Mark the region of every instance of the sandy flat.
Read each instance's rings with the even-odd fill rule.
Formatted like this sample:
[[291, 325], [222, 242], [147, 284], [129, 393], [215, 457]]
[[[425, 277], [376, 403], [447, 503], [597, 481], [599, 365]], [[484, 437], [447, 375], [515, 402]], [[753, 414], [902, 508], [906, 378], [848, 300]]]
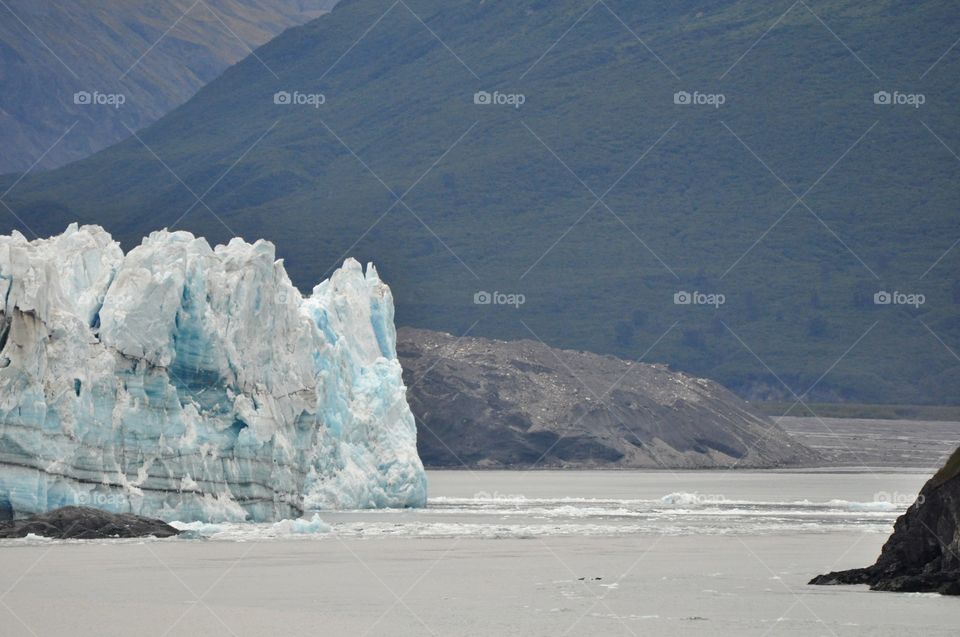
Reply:
[[824, 457], [824, 466], [919, 467], [932, 474], [960, 444], [960, 422], [947, 421], [892, 420], [841, 418], [787, 417], [774, 418], [781, 427], [804, 444], [814, 449]]

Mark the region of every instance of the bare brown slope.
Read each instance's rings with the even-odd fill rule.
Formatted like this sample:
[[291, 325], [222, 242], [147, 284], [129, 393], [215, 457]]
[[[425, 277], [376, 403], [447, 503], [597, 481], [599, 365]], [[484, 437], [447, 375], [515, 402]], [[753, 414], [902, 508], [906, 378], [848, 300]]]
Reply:
[[643, 364], [590, 353], [555, 349], [538, 342], [525, 340], [509, 342], [478, 338], [458, 338], [438, 332], [405, 328], [398, 331], [398, 353], [404, 372], [410, 406], [418, 420], [418, 450], [426, 466], [508, 467], [640, 467], [644, 468], [771, 467], [817, 463], [818, 455], [792, 438], [767, 418], [753, 411], [749, 405], [715, 382], [671, 371], [666, 366]]

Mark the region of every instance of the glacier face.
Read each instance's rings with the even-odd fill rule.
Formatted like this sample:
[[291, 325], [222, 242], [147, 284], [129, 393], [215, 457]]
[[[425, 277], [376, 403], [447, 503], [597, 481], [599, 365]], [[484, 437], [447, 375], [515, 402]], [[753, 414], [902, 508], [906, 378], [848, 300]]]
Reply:
[[416, 450], [416, 432], [396, 356], [392, 295], [370, 263], [365, 271], [352, 258], [304, 298], [291, 283], [270, 242], [234, 240], [216, 248], [186, 232], [155, 231], [127, 255], [102, 227], [72, 225], [60, 236], [30, 242], [17, 232], [0, 240], [0, 517], [19, 516], [74, 504], [183, 521], [269, 521], [295, 517], [315, 509], [421, 506], [426, 502], [426, 478]]

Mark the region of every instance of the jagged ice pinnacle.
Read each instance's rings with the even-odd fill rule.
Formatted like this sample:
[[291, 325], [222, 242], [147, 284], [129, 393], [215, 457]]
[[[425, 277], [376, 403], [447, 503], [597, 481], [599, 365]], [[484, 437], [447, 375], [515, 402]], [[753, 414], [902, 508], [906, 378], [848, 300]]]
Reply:
[[0, 241], [0, 517], [20, 516], [74, 504], [186, 521], [267, 521], [294, 517], [315, 509], [420, 506], [426, 501], [426, 478], [416, 451], [416, 432], [396, 356], [392, 295], [370, 263], [365, 272], [353, 258], [304, 298], [291, 283], [271, 243], [260, 240], [251, 245], [238, 238], [216, 248], [186, 232], [156, 231], [126, 255], [101, 227], [72, 225], [61, 235], [33, 242], [16, 232]]

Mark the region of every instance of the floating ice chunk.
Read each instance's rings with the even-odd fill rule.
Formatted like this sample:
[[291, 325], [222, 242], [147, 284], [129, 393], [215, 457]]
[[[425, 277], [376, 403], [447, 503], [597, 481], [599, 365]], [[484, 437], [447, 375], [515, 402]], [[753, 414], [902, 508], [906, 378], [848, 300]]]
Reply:
[[219, 524], [215, 524], [197, 521], [188, 523], [179, 521], [173, 521], [169, 524], [181, 532], [181, 536], [189, 538], [196, 537], [202, 537], [207, 538], [224, 531], [224, 526]]
[[327, 533], [333, 528], [321, 520], [319, 514], [314, 514], [312, 518], [308, 520], [303, 518], [292, 520], [282, 520], [273, 524], [272, 529], [276, 535], [280, 536], [285, 535], [308, 534]]
[[725, 503], [726, 499], [721, 495], [702, 494], [698, 493], [680, 492], [675, 492], [661, 497], [661, 502], [669, 505], [692, 506], [698, 506], [708, 504], [716, 504]]
[[837, 499], [834, 499], [827, 502], [827, 506], [834, 508], [839, 508], [854, 511], [865, 511], [870, 512], [874, 511], [881, 512], [889, 512], [904, 508], [905, 506], [899, 506], [893, 502], [885, 501], [872, 501], [860, 502]]

